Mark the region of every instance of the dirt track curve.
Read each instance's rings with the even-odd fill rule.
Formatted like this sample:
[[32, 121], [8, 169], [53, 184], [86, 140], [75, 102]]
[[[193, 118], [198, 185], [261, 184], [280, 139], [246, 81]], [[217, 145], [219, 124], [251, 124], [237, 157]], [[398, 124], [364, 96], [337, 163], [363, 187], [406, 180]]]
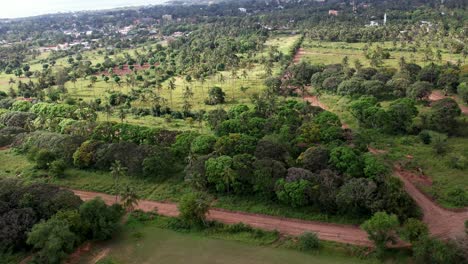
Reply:
[[[365, 231], [361, 230], [358, 226], [334, 224], [278, 217], [256, 214], [223, 210], [224, 209], [211, 209], [208, 214], [208, 219], [214, 220], [228, 224], [243, 223], [259, 229], [268, 230], [276, 230], [283, 234], [292, 235], [299, 235], [305, 232], [316, 232], [320, 239], [363, 246], [372, 246], [372, 242], [370, 242]], [[172, 217], [178, 216], [179, 212], [177, 208], [177, 204], [173, 203], [157, 202], [145, 200], [141, 200], [136, 208], [145, 211], [153, 211], [155, 208], [159, 214]], [[101, 193], [73, 190], [74, 193], [86, 201], [100, 196], [107, 204], [111, 204], [115, 203], [115, 196]]]
[[[442, 239], [453, 238], [464, 235], [465, 231], [464, 223], [468, 218], [468, 212], [467, 208], [462, 209], [459, 211], [452, 211], [441, 207], [435, 202], [423, 193], [413, 184], [413, 180], [421, 177], [411, 172], [402, 169], [397, 165], [393, 173], [403, 181], [406, 192], [411, 196], [421, 209], [423, 213], [423, 221], [427, 224], [431, 234]], [[318, 106], [326, 110], [329, 108], [321, 102], [317, 96], [307, 96], [303, 99], [309, 101], [313, 106]], [[369, 149], [370, 152], [374, 154], [380, 154], [385, 153], [385, 151], [373, 149]], [[346, 124], [343, 124], [343, 128], [347, 128]]]
[[[434, 92], [433, 90], [429, 97], [429, 100], [432, 101], [437, 101], [446, 98], [451, 98], [455, 100], [456, 100], [455, 96], [448, 96], [444, 95], [441, 91], [435, 90]], [[463, 105], [459, 103], [459, 106], [463, 114], [468, 115], [468, 106]]]
[[466, 208], [459, 211], [452, 211], [441, 207], [423, 193], [409, 180], [416, 177], [413, 173], [404, 170], [397, 166], [396, 165], [394, 172], [403, 182], [406, 192], [411, 196], [421, 209], [423, 213], [423, 221], [427, 224], [431, 234], [442, 239], [453, 238], [465, 234], [464, 222], [468, 219], [468, 212]]

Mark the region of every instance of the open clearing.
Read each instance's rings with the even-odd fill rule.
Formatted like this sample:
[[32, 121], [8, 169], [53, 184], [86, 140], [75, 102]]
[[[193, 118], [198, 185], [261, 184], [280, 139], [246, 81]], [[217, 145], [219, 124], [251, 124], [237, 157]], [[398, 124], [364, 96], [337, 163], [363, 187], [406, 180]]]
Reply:
[[[298, 57], [297, 61], [302, 60], [314, 64], [334, 64], [341, 63], [345, 56], [349, 57], [349, 62], [352, 66], [354, 62], [357, 58], [364, 66], [369, 66], [369, 60], [364, 57], [364, 48], [367, 43], [324, 42], [306, 39], [303, 44]], [[393, 47], [392, 42], [384, 42], [382, 43], [374, 43], [372, 47], [381, 46], [384, 50], [388, 50], [390, 53], [390, 59], [383, 60], [384, 66], [398, 67], [400, 57], [404, 57], [408, 61], [414, 62], [423, 65], [428, 63], [423, 63], [424, 59], [424, 54], [421, 52], [412, 52], [410, 47], [400, 48]], [[463, 57], [459, 54], [451, 54], [446, 50], [442, 49], [442, 63], [450, 62], [455, 63], [459, 60], [463, 61]]]
[[[107, 253], [107, 256], [97, 263], [109, 263], [107, 261], [114, 261], [110, 263], [138, 264], [143, 263], [174, 264], [220, 263], [225, 264], [257, 264], [261, 263], [278, 264], [286, 263], [291, 264], [307, 263], [311, 264], [346, 263], [376, 263], [371, 261], [350, 257], [318, 253], [304, 253], [293, 250], [246, 244], [241, 242], [210, 238], [191, 234], [183, 234], [168, 230], [146, 225], [133, 231], [128, 228], [126, 228], [119, 238], [99, 246], [88, 254], [83, 256], [78, 263], [83, 264], [92, 263], [103, 251]], [[142, 234], [142, 238], [136, 238], [136, 234]]]

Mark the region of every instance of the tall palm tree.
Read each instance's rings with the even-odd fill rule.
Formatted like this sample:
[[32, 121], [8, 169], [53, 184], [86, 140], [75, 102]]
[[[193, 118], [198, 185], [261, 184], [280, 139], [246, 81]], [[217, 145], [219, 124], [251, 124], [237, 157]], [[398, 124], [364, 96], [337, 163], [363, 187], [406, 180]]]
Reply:
[[127, 168], [123, 166], [119, 160], [115, 160], [110, 169], [111, 169], [111, 176], [113, 177], [114, 181], [114, 190], [116, 194], [115, 200], [116, 204], [118, 202], [119, 190], [119, 181], [121, 177], [125, 177], [127, 169]]
[[168, 87], [170, 94], [171, 108], [173, 108], [173, 92], [176, 88], [175, 80], [173, 77], [169, 82]]
[[232, 79], [231, 88], [232, 99], [234, 102], [235, 98], [235, 94], [234, 89], [235, 81], [238, 77], [237, 70], [233, 68], [231, 72], [231, 81]]
[[126, 186], [121, 196], [121, 203], [127, 212], [130, 212], [134, 210], [138, 205], [139, 201], [139, 197], [136, 193], [134, 189], [128, 186]]

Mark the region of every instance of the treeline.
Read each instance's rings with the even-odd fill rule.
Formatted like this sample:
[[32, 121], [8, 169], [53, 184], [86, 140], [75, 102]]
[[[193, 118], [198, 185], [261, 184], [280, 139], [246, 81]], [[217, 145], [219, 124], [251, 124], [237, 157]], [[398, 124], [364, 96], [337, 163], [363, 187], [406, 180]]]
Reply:
[[119, 220], [123, 213], [123, 208], [119, 205], [108, 206], [100, 199], [95, 199], [84, 203], [81, 199], [70, 191], [46, 184], [37, 184], [27, 185], [17, 180], [0, 180], [0, 261], [8, 261], [8, 255], [21, 252], [33, 252], [32, 262], [37, 263], [61, 263], [68, 254], [86, 240], [102, 240], [109, 239], [118, 227]]

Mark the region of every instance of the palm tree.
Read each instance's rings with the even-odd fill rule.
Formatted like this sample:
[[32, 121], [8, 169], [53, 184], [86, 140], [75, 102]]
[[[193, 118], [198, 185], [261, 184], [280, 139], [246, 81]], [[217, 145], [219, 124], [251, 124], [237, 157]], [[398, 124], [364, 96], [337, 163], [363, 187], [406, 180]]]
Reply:
[[173, 77], [169, 82], [168, 87], [170, 94], [171, 108], [173, 108], [173, 92], [176, 88], [175, 80]]
[[230, 191], [230, 187], [235, 181], [237, 177], [237, 176], [236, 172], [232, 169], [230, 168], [226, 168], [223, 174], [223, 181], [226, 186], [227, 193], [231, 192]]
[[113, 109], [111, 105], [110, 104], [106, 104], [104, 107], [104, 110], [106, 114], [107, 122], [109, 122], [109, 120], [113, 112]]
[[126, 186], [121, 196], [121, 203], [127, 212], [130, 212], [134, 210], [138, 205], [139, 201], [139, 197], [134, 190], [134, 189], [128, 186]]
[[235, 98], [234, 87], [235, 81], [238, 77], [236, 68], [235, 70], [234, 68], [231, 72], [231, 79], [234, 81], [231, 83], [231, 87], [232, 99], [234, 102]]
[[119, 188], [119, 180], [121, 177], [125, 177], [126, 175], [127, 168], [123, 166], [119, 160], [115, 160], [110, 169], [111, 169], [111, 176], [113, 177], [114, 181], [114, 190], [116, 194], [115, 202], [117, 203], [118, 202]]
[[119, 114], [118, 112], [119, 118], [121, 121], [122, 124], [125, 120], [127, 116], [127, 114], [126, 110], [122, 107], [119, 108]]

